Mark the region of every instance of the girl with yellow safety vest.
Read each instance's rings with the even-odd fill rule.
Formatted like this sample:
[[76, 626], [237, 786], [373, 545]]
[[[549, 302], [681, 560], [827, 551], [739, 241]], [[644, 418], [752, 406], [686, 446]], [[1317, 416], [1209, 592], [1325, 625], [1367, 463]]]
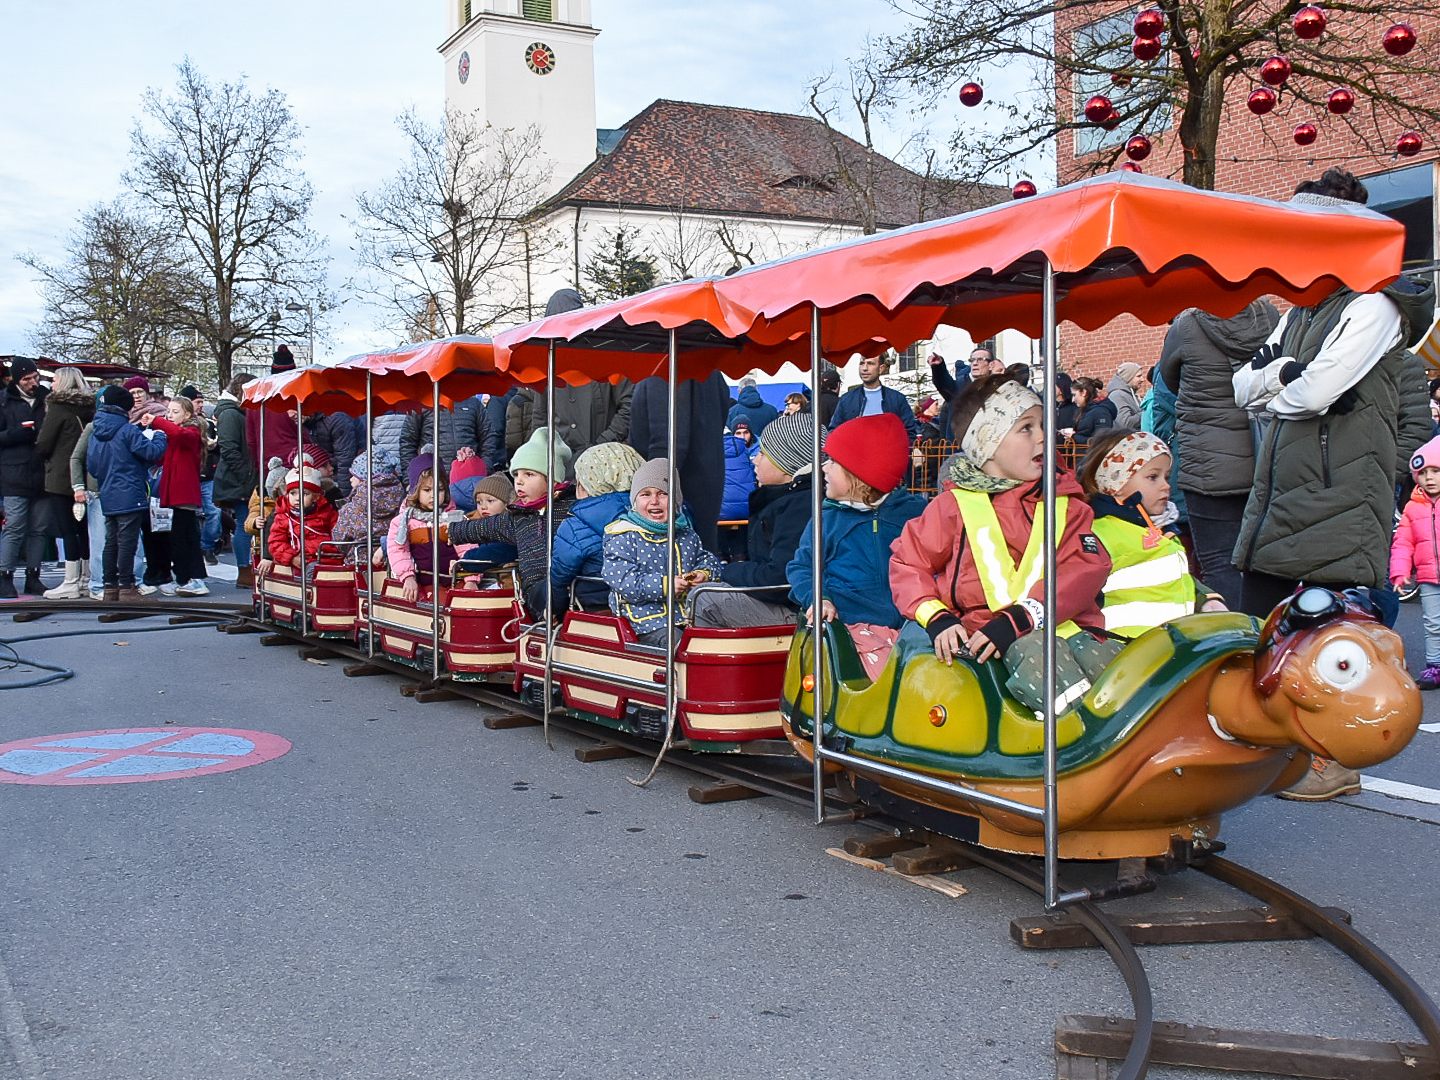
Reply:
[[1108, 432], [1096, 437], [1081, 467], [1080, 479], [1095, 515], [1093, 529], [1111, 558], [1112, 570], [1104, 585], [1101, 604], [1104, 629], [1127, 640], [1178, 617], [1201, 611], [1226, 610], [1222, 598], [1190, 575], [1187, 551], [1168, 527], [1178, 516], [1168, 486], [1172, 457], [1168, 446], [1151, 432]]
[[[979, 661], [1002, 657], [1008, 671], [1007, 690], [1026, 707], [1040, 711], [1043, 635], [1031, 633], [1045, 624], [1042, 539], [1044, 535], [1042, 410], [1039, 396], [1007, 375], [979, 379], [952, 403], [952, 431], [962, 447], [942, 470], [942, 490], [919, 518], [910, 521], [892, 548], [890, 582], [899, 611], [929, 634], [937, 657], [947, 664], [966, 653]], [[1056, 629], [1065, 646], [1057, 650], [1057, 708], [1062, 710], [1085, 693], [1090, 681], [1118, 650], [1112, 642], [1097, 640], [1081, 629], [1102, 624], [1097, 598], [1111, 567], [1109, 559], [1092, 530], [1092, 515], [1072, 474], [1057, 475], [1057, 528]]]

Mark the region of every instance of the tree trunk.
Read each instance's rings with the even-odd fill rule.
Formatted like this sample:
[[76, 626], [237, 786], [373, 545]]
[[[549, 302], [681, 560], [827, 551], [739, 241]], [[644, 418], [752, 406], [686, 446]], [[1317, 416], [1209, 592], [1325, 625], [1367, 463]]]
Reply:
[[216, 353], [217, 369], [217, 379], [222, 390], [227, 387], [232, 378], [233, 357], [235, 349], [233, 341], [225, 341], [219, 343]]
[[1201, 84], [1192, 86], [1178, 124], [1178, 131], [1183, 153], [1182, 182], [1196, 188], [1212, 191], [1215, 187], [1216, 149], [1224, 102], [1225, 83], [1222, 71], [1216, 70]]

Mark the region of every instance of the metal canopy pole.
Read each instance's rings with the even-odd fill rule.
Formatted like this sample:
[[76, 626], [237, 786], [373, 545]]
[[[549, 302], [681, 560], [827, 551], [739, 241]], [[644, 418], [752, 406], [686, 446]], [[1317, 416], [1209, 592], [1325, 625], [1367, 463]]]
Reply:
[[[258, 472], [257, 487], [259, 494], [257, 530], [262, 561], [268, 560], [268, 537], [265, 525], [264, 503], [268, 493], [265, 487], [267, 474], [265, 452], [265, 432], [266, 408], [262, 399], [259, 407]], [[264, 621], [266, 608], [264, 582], [262, 577], [256, 577], [256, 591], [258, 595], [257, 615], [260, 620]], [[278, 514], [278, 498], [275, 509]]]
[[811, 530], [812, 547], [811, 560], [812, 588], [811, 625], [812, 641], [812, 752], [814, 812], [816, 824], [825, 824], [824, 789], [824, 767], [822, 731], [824, 722], [823, 679], [824, 628], [821, 611], [823, 602], [822, 576], [824, 563], [822, 545], [822, 515], [824, 480], [821, 468], [821, 432], [819, 420], [820, 392], [820, 372], [822, 360], [821, 335], [821, 314], [818, 305], [812, 305], [810, 342], [812, 419]]
[[432, 594], [431, 609], [432, 683], [438, 682], [440, 671], [440, 600], [441, 578], [439, 548], [440, 505], [442, 466], [439, 452], [440, 440], [440, 380], [436, 379], [432, 386], [432, 518], [430, 530], [432, 554]]
[[372, 372], [366, 369], [366, 400], [365, 404], [366, 428], [366, 552], [364, 569], [367, 617], [367, 657], [373, 658], [375, 650], [373, 576], [374, 572], [373, 485], [374, 472]]
[[308, 633], [308, 589], [306, 577], [305, 538], [305, 479], [303, 413], [303, 404], [297, 396], [296, 403], [297, 443], [296, 460], [296, 468], [300, 479], [299, 520], [300, 595], [300, 633]]
[[543, 735], [547, 748], [554, 750], [549, 731], [549, 721], [553, 705], [553, 655], [555, 640], [553, 621], [552, 569], [554, 550], [554, 484], [555, 458], [554, 450], [555, 430], [555, 386], [556, 342], [553, 338], [548, 342], [546, 388], [546, 459], [547, 463], [545, 525], [546, 550], [544, 592], [544, 630], [546, 642], [543, 693]]

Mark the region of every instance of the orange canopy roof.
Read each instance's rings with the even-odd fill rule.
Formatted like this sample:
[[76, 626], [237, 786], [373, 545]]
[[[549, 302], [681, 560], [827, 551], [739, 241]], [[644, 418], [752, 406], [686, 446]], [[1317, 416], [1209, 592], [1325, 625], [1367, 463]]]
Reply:
[[496, 343], [515, 378], [528, 382], [544, 371], [547, 340], [557, 339], [557, 371], [590, 378], [663, 373], [667, 333], [674, 328], [680, 340], [682, 378], [699, 377], [716, 368], [736, 376], [754, 366], [773, 371], [784, 360], [808, 364], [811, 305], [821, 307], [823, 353], [834, 359], [931, 338], [938, 324], [957, 326], [979, 341], [1009, 327], [1037, 337], [1043, 325], [1041, 278], [1047, 258], [1056, 272], [1057, 318], [1093, 330], [1125, 312], [1156, 325], [1193, 306], [1227, 317], [1267, 293], [1309, 306], [1343, 285], [1370, 292], [1399, 276], [1404, 227], [1363, 207], [1316, 207], [1203, 191], [1174, 182], [1121, 172], [1073, 184], [1039, 196], [853, 241], [747, 269], [726, 278], [681, 283], [596, 308], [566, 313], [497, 335]]

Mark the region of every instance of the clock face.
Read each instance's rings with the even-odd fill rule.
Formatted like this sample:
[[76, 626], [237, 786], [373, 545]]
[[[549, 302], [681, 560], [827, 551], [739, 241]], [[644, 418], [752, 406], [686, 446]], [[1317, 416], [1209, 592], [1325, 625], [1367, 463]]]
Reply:
[[464, 51], [460, 56], [458, 62], [458, 78], [461, 84], [467, 83], [470, 72], [471, 62], [468, 51]]
[[553, 71], [556, 63], [556, 57], [554, 51], [547, 44], [536, 42], [529, 45], [526, 49], [526, 63], [530, 70], [537, 75], [547, 75]]

